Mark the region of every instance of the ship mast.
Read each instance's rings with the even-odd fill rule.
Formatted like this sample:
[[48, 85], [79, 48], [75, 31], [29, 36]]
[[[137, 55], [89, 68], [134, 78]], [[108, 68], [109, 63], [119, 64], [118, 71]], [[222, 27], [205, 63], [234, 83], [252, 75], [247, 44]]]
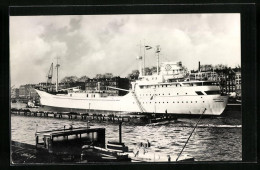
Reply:
[[58, 64], [58, 59], [59, 61], [60, 57], [55, 58], [57, 59], [56, 70], [57, 68], [57, 75], [56, 79], [57, 77], [56, 84], [56, 92], [58, 92], [58, 69], [60, 66], [60, 64]]
[[[145, 73], [145, 49], [146, 51], [145, 46], [145, 41], [144, 39], [144, 44], [143, 51], [144, 49], [143, 62], [143, 76], [147, 75]], [[141, 44], [140, 45], [141, 47]]]
[[141, 55], [141, 47], [142, 49], [141, 40], [139, 45], [140, 49], [139, 56], [135, 59], [139, 60], [139, 77], [142, 77], [143, 76], [143, 72], [142, 63], [143, 57]]
[[160, 45], [155, 46], [157, 47], [156, 51], [157, 55], [157, 75], [159, 75], [159, 57], [160, 49]]

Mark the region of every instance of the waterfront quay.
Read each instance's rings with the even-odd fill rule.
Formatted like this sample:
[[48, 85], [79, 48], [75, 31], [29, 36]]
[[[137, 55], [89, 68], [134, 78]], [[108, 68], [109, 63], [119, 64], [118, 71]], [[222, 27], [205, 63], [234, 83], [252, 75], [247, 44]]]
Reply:
[[89, 113], [69, 112], [60, 112], [40, 111], [32, 111], [28, 109], [24, 108], [16, 109], [18, 108], [11, 108], [11, 114], [18, 115], [26, 116], [41, 117], [52, 118], [63, 119], [78, 120], [87, 121], [104, 122], [104, 121], [113, 123], [122, 122], [131, 122], [136, 123], [140, 122], [147, 123], [154, 123], [159, 121], [170, 120], [177, 120], [177, 117], [172, 115], [160, 114], [156, 114], [152, 115], [144, 114], [124, 115], [107, 114], [95, 113]]

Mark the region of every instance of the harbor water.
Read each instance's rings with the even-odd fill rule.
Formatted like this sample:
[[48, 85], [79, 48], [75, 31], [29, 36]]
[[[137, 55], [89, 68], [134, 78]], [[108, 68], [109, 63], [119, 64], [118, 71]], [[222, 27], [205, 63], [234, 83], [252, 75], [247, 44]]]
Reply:
[[[186, 146], [182, 154], [184, 154], [195, 158], [195, 161], [242, 161], [242, 128], [241, 111], [228, 111], [228, 116], [222, 116], [211, 118], [202, 118]], [[133, 149], [137, 147], [138, 143], [148, 140], [151, 144], [150, 151], [156, 153], [170, 155], [179, 154], [198, 120], [198, 118], [183, 118], [176, 121], [165, 121], [158, 123], [144, 124], [122, 123], [122, 140], [129, 149]], [[60, 119], [41, 117], [29, 117], [17, 115], [11, 115], [11, 140], [35, 145], [35, 132], [37, 131], [61, 129], [65, 126], [68, 128], [71, 124], [75, 127], [87, 127], [87, 121], [78, 120]], [[102, 128], [106, 128], [106, 141], [118, 141], [119, 137], [118, 128], [118, 124], [115, 123], [105, 122], [98, 123], [90, 122], [90, 126], [94, 128], [100, 127]]]

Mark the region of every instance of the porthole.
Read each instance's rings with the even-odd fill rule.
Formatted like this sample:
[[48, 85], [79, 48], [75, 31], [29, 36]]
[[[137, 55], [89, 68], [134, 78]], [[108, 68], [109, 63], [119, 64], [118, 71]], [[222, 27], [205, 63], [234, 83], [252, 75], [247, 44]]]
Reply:
[[179, 93], [176, 94], [179, 95]]
[[187, 96], [187, 93], [186, 94]]
[[164, 95], [163, 93], [162, 95]]
[[176, 102], [179, 103], [179, 102], [180, 101]]
[[164, 102], [163, 101], [163, 103], [164, 103]]
[[196, 102], [197, 104], [197, 101]]
[[175, 103], [174, 100], [173, 103]]
[[203, 103], [205, 102], [204, 100]]
[[191, 102], [192, 104], [192, 101]]
[[160, 102], [159, 101], [159, 103], [160, 103]]
[[167, 103], [168, 103], [168, 102], [167, 101]]
[[184, 103], [183, 100], [182, 103]]
[[170, 93], [169, 94], [170, 96]]
[[188, 101], [185, 102], [188, 103]]

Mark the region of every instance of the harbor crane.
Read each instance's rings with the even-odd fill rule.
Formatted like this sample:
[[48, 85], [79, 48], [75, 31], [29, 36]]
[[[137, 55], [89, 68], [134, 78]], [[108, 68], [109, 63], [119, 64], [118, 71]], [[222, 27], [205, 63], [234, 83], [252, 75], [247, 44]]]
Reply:
[[52, 63], [47, 76], [47, 81], [46, 85], [50, 84], [50, 86], [52, 82], [53, 70], [53, 63]]
[[52, 79], [53, 75], [53, 63], [52, 63], [49, 70], [47, 77], [46, 88], [47, 90], [51, 90]]

